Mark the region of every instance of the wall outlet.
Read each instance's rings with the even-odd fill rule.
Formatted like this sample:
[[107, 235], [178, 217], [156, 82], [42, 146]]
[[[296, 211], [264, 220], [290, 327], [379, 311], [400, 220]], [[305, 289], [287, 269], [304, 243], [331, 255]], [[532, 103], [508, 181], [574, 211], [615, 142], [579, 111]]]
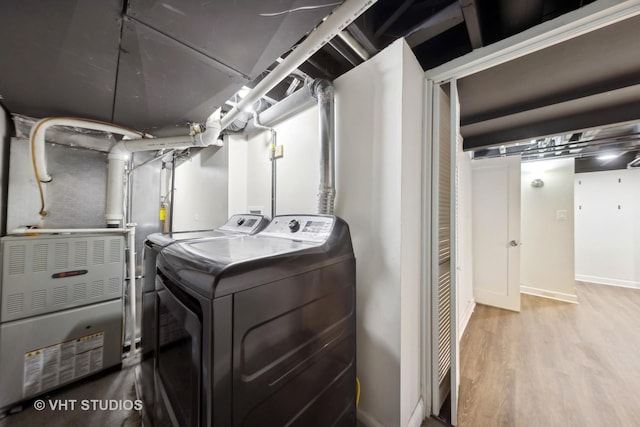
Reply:
[[556, 216], [558, 221], [564, 221], [568, 220], [568, 215], [567, 210], [557, 210], [557, 214]]

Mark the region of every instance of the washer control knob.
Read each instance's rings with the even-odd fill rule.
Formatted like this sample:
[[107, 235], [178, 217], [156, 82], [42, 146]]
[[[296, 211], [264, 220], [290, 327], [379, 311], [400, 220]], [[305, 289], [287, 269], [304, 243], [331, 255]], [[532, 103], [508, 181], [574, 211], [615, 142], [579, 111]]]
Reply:
[[300, 228], [300, 224], [298, 220], [294, 219], [293, 219], [289, 221], [288, 226], [291, 232], [293, 233], [297, 232]]

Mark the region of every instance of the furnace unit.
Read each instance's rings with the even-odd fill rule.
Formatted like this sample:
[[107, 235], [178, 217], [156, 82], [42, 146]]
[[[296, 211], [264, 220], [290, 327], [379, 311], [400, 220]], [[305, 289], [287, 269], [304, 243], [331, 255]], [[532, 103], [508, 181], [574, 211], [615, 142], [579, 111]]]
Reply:
[[17, 237], [10, 236], [0, 239], [2, 260], [0, 326], [0, 411], [4, 412], [23, 401], [121, 363], [123, 343], [123, 316], [124, 236], [111, 234], [93, 235], [68, 234], [60, 235]]

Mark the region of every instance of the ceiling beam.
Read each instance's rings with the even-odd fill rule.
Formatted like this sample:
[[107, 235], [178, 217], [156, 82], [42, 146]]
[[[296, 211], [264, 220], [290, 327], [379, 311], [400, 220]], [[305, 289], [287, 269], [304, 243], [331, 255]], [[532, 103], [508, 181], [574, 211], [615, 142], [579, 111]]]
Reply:
[[371, 26], [370, 20], [365, 19], [367, 16], [360, 16], [358, 19], [348, 26], [346, 30], [360, 43], [371, 56], [376, 55], [379, 51]]
[[405, 0], [394, 12], [375, 32], [374, 35], [377, 38], [386, 32], [400, 17], [416, 0]]
[[476, 0], [459, 0], [460, 5], [469, 36], [470, 42], [474, 50], [483, 46], [480, 24], [478, 13]]
[[548, 21], [517, 34], [489, 45], [480, 50], [476, 50], [425, 72], [425, 77], [437, 84], [452, 79], [459, 79], [549, 47], [580, 36], [603, 27], [628, 19], [640, 14], [640, 2], [636, 0], [598, 0], [552, 20]]
[[423, 43], [463, 22], [464, 20], [462, 10], [459, 3], [455, 2], [446, 7], [414, 28], [405, 35], [406, 40], [410, 47], [414, 47]]
[[465, 150], [498, 145], [511, 142], [561, 134], [605, 126], [615, 123], [636, 122], [640, 119], [640, 84], [620, 89], [575, 99], [481, 122], [461, 126], [461, 133], [464, 138], [463, 146]]

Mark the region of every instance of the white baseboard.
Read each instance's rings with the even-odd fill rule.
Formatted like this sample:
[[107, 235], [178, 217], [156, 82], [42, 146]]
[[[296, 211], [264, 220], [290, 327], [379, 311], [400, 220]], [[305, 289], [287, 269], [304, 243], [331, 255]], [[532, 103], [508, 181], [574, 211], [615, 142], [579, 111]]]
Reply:
[[380, 423], [374, 418], [370, 415], [364, 411], [358, 408], [357, 413], [357, 419], [363, 424], [367, 427], [385, 427], [384, 425]]
[[578, 300], [577, 295], [545, 290], [521, 285], [520, 292], [526, 294], [556, 300], [571, 303], [578, 304]]
[[[422, 397], [418, 402], [408, 422], [407, 427], [420, 427], [425, 417], [425, 409]], [[359, 421], [367, 427], [386, 427], [379, 422], [373, 417], [369, 414], [365, 412], [358, 408], [357, 417]]]
[[458, 341], [462, 338], [464, 332], [476, 307], [476, 303], [474, 299], [471, 299], [467, 304], [462, 314], [462, 318], [460, 320], [458, 335]]
[[596, 276], [580, 275], [576, 274], [575, 280], [585, 282], [614, 286], [629, 288], [640, 289], [640, 282], [636, 281], [622, 280], [618, 279], [606, 278]]
[[418, 402], [409, 420], [407, 427], [420, 427], [425, 417], [425, 410], [424, 405], [422, 397]]

